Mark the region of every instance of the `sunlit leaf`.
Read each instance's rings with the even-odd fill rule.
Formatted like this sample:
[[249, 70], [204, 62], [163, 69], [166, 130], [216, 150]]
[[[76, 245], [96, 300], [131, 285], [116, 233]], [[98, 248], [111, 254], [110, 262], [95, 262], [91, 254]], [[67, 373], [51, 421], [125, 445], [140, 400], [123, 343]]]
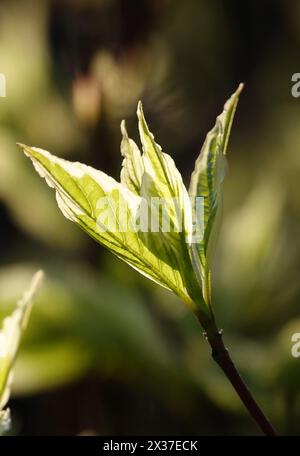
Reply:
[[[40, 175], [45, 178], [49, 186], [55, 188], [58, 205], [65, 216], [77, 224], [93, 238], [144, 275], [174, 292], [196, 312], [210, 321], [214, 320], [209, 303], [210, 287], [209, 252], [220, 201], [220, 190], [224, 175], [226, 149], [234, 113], [242, 85], [226, 104], [223, 112], [217, 119], [216, 125], [207, 137], [197, 162], [191, 181], [189, 194], [172, 158], [162, 150], [156, 142], [145, 120], [140, 102], [137, 111], [139, 130], [143, 152], [141, 153], [135, 142], [129, 138], [124, 121], [121, 125], [122, 138], [121, 151], [123, 158], [120, 183], [104, 173], [82, 163], [73, 163], [54, 156], [48, 152], [38, 148], [20, 145]], [[200, 198], [204, 198], [203, 215], [199, 218], [197, 203]], [[194, 228], [201, 233], [202, 226], [202, 235], [194, 240]]]
[[204, 235], [202, 240], [198, 243], [194, 245], [193, 251], [195, 263], [197, 263], [202, 277], [205, 299], [210, 300], [210, 274], [211, 260], [214, 248], [219, 216], [220, 214], [222, 185], [226, 171], [226, 154], [229, 137], [232, 124], [238, 101], [243, 86], [241, 83], [237, 90], [226, 103], [223, 111], [217, 118], [216, 123], [212, 130], [208, 133], [197, 160], [191, 178], [189, 193], [192, 198], [193, 208], [193, 216], [195, 217], [195, 206], [196, 197], [204, 197]]
[[[51, 187], [55, 188], [58, 205], [66, 217], [76, 223], [93, 238], [147, 277], [176, 293], [189, 305], [195, 308], [194, 299], [190, 294], [191, 283], [196, 290], [197, 281], [190, 266], [191, 279], [186, 272], [190, 261], [187, 232], [184, 228], [178, 233], [175, 228], [182, 214], [178, 215], [172, 198], [176, 198], [180, 201], [186, 200], [191, 220], [191, 208], [186, 189], [183, 185], [181, 177], [170, 157], [160, 151], [157, 146], [152, 144], [153, 139], [147, 128], [140, 109], [139, 113], [144, 151], [140, 161], [137, 149], [128, 138], [123, 124], [122, 129], [123, 134], [122, 151], [125, 158], [121, 178], [121, 184], [102, 172], [80, 163], [74, 163], [58, 158], [43, 150], [22, 145], [25, 154], [31, 158], [36, 169]], [[151, 196], [166, 197], [171, 211], [170, 215], [172, 228], [170, 232], [162, 234], [161, 224], [159, 223], [158, 232], [151, 232], [148, 219], [145, 227], [138, 231], [132, 229], [132, 220], [140, 221], [143, 216], [143, 205]], [[164, 178], [166, 170], [172, 176], [172, 180]], [[104, 200], [108, 205], [104, 210], [100, 203]], [[137, 172], [134, 164], [138, 163], [138, 178], [136, 179]], [[139, 185], [141, 195], [137, 194]], [[140, 171], [144, 167], [143, 175]], [[179, 211], [184, 211], [180, 206]]]

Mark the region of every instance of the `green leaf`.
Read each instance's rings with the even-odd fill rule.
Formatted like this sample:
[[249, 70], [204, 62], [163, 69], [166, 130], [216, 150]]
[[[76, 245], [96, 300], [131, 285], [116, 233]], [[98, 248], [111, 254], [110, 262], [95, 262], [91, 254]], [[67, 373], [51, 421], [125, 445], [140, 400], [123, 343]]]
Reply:
[[[124, 121], [121, 125], [122, 138], [121, 151], [123, 158], [120, 183], [104, 173], [81, 163], [73, 163], [56, 157], [41, 149], [24, 145], [20, 145], [39, 173], [55, 191], [58, 204], [64, 215], [79, 226], [99, 243], [107, 247], [116, 255], [144, 275], [177, 294], [195, 312], [207, 321], [214, 321], [210, 303], [210, 274], [208, 256], [220, 198], [220, 190], [224, 174], [226, 148], [237, 101], [242, 85], [226, 104], [223, 113], [218, 117], [215, 128], [208, 134], [192, 177], [189, 194], [186, 188], [172, 158], [161, 150], [149, 129], [139, 102], [137, 111], [139, 130], [143, 150], [142, 154], [133, 140], [129, 138]], [[204, 198], [202, 221], [197, 218], [197, 205], [199, 199]], [[199, 228], [202, 224], [204, 236], [197, 238]], [[194, 245], [194, 227], [198, 244]]]
[[20, 342], [22, 334], [27, 324], [35, 293], [43, 275], [42, 271], [38, 271], [34, 276], [30, 287], [17, 304], [16, 308], [10, 316], [4, 319], [0, 333], [0, 430], [5, 428], [9, 419], [9, 412], [3, 410], [9, 398], [11, 385], [13, 377], [12, 369]]
[[[138, 113], [143, 151], [142, 156], [133, 141], [129, 139], [124, 122], [121, 126], [123, 136], [121, 150], [124, 157], [120, 183], [104, 173], [81, 163], [73, 163], [56, 157], [41, 149], [21, 145], [26, 155], [30, 157], [38, 173], [45, 178], [49, 186], [55, 188], [58, 205], [65, 216], [77, 224], [95, 240], [108, 248], [116, 255], [144, 275], [161, 285], [173, 291], [194, 310], [197, 306], [193, 294], [198, 285], [191, 264], [189, 249], [189, 229], [191, 218], [191, 208], [188, 194], [183, 184], [182, 179], [173, 161], [167, 154], [163, 154], [150, 133], [139, 105]], [[164, 197], [166, 211], [170, 217], [171, 232], [163, 232], [163, 219], [159, 217], [158, 229], [155, 233], [149, 226], [151, 219], [146, 220], [146, 226], [140, 227], [139, 231], [132, 229], [135, 222], [139, 223], [145, 219], [145, 204], [153, 197]], [[177, 233], [182, 216], [183, 218], [183, 228]], [[104, 209], [101, 202], [108, 203]]]
[[152, 229], [145, 233], [141, 233], [141, 239], [147, 244], [151, 244], [153, 252], [157, 257], [170, 264], [174, 270], [179, 271], [181, 279], [185, 285], [191, 298], [206, 314], [207, 308], [203, 305], [201, 291], [199, 294], [199, 284], [191, 263], [192, 223], [192, 209], [189, 196], [181, 176], [172, 158], [167, 154], [163, 152], [161, 148], [155, 141], [153, 134], [151, 133], [145, 120], [141, 103], [139, 103], [137, 112], [139, 123], [139, 129], [143, 152], [142, 156], [144, 167], [140, 191], [141, 197], [148, 201], [149, 205], [154, 201], [163, 201], [164, 208], [169, 218], [171, 229], [166, 232], [163, 228], [164, 222], [163, 217], [158, 213], [159, 225], [159, 236], [154, 233]]
[[206, 138], [195, 164], [195, 168], [192, 174], [189, 190], [189, 194], [192, 200], [194, 223], [196, 222], [196, 198], [200, 197], [204, 198], [204, 235], [201, 241], [193, 245], [193, 251], [194, 267], [197, 268], [202, 281], [204, 298], [206, 302], [210, 301], [210, 274], [211, 260], [213, 253], [220, 213], [222, 190], [222, 185], [226, 171], [227, 164], [226, 159], [226, 152], [231, 128], [239, 97], [244, 84], [240, 84], [237, 90], [226, 103], [223, 111], [217, 118], [216, 123], [212, 130], [207, 134]]
[[148, 198], [163, 198], [168, 212], [175, 228], [173, 232], [176, 239], [184, 240], [186, 244], [190, 245], [191, 241], [192, 231], [191, 227], [192, 223], [192, 215], [189, 195], [183, 183], [181, 174], [177, 169], [173, 159], [167, 154], [162, 152], [161, 147], [155, 142], [153, 134], [149, 130], [148, 126], [145, 120], [141, 103], [139, 103], [137, 113], [139, 121], [139, 129], [143, 150], [143, 154], [144, 172], [141, 187], [141, 196]]

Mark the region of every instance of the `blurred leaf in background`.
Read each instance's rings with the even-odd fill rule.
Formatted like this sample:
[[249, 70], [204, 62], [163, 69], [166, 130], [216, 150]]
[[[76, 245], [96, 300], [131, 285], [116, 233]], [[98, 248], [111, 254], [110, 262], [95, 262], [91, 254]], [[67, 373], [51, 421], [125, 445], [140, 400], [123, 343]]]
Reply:
[[38, 271], [34, 276], [28, 289], [18, 301], [12, 313], [3, 319], [0, 332], [0, 435], [9, 430], [10, 424], [10, 412], [9, 408], [4, 409], [6, 406], [10, 396], [12, 380], [13, 380], [13, 368], [19, 347], [22, 335], [28, 323], [33, 302], [37, 289], [43, 277], [42, 271]]

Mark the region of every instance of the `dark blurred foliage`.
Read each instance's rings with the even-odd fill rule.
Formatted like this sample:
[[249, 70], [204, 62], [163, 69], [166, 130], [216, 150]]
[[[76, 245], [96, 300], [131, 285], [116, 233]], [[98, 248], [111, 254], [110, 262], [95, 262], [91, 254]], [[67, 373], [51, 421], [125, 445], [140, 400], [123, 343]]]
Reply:
[[214, 308], [225, 333], [225, 338], [243, 375], [266, 412], [282, 432], [298, 435], [300, 430], [300, 361], [291, 357], [291, 334], [300, 332], [299, 301], [300, 239], [299, 235], [300, 101], [291, 96], [291, 75], [299, 70], [300, 32], [300, 4], [297, 0], [240, 2], [236, 0], [64, 0], [10, 1], [0, 3], [0, 71], [7, 77], [7, 98], [0, 98], [0, 192], [1, 240], [0, 301], [1, 314], [5, 315], [26, 286], [33, 270], [42, 267], [48, 275], [32, 316], [15, 370], [14, 398], [11, 402], [14, 426], [13, 433], [72, 435], [80, 433], [109, 434], [253, 434], [257, 431], [222, 374], [213, 363], [197, 322], [174, 296], [146, 280], [96, 244], [63, 217], [56, 206], [55, 198], [15, 146], [16, 141], [42, 147], [57, 155], [87, 163], [117, 177], [121, 166], [119, 123], [126, 117], [131, 136], [137, 138], [135, 112], [137, 101], [142, 98], [146, 115], [157, 139], [174, 158], [187, 183], [205, 134], [211, 127], [224, 102], [242, 80], [245, 86], [235, 120], [229, 150], [230, 169], [226, 180], [223, 223], [214, 268]]

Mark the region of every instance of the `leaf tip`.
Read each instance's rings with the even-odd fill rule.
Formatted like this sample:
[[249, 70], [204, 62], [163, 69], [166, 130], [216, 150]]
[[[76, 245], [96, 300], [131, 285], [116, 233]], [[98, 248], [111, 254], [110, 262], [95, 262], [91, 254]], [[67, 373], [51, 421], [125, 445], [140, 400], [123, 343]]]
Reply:
[[231, 96], [227, 101], [224, 106], [225, 110], [228, 106], [232, 105], [232, 103], [236, 105], [238, 103], [239, 97], [244, 88], [244, 83], [241, 82]]
[[121, 133], [123, 137], [124, 138], [128, 139], [128, 135], [126, 127], [126, 123], [125, 120], [122, 120], [120, 125], [121, 131]]
[[139, 121], [143, 121], [144, 119], [143, 106], [141, 100], [138, 101], [137, 110], [137, 116]]
[[238, 87], [235, 93], [236, 93], [237, 96], [239, 96], [243, 90], [245, 85], [243, 82], [241, 82]]
[[16, 145], [23, 151], [25, 155], [30, 156], [32, 155], [30, 149], [30, 147], [22, 143], [17, 142]]
[[27, 147], [25, 144], [18, 142], [15, 144], [23, 150]]
[[39, 287], [40, 285], [43, 280], [45, 276], [45, 274], [43, 270], [41, 269], [34, 274], [32, 281], [32, 284], [34, 289], [37, 289], [38, 285]]
[[143, 101], [139, 100], [137, 106], [137, 112], [142, 111], [143, 111], [142, 102]]

